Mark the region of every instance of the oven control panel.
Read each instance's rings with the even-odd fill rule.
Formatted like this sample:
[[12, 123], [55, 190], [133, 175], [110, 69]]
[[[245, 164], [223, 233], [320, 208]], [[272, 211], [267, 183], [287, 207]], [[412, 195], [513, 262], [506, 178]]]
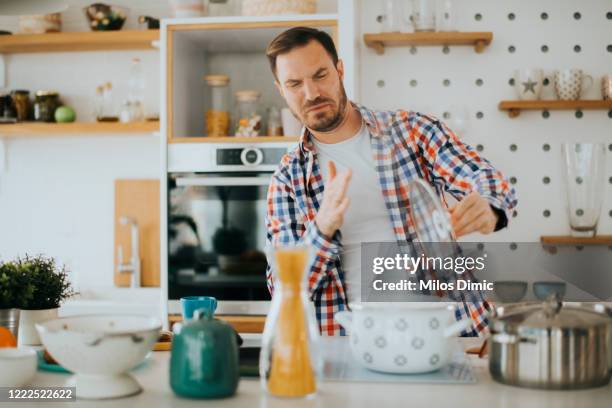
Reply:
[[279, 163], [283, 155], [287, 152], [287, 148], [269, 147], [242, 147], [238, 148], [218, 148], [216, 152], [216, 164], [222, 166], [226, 165], [237, 166], [246, 166], [246, 167], [262, 165], [275, 165]]

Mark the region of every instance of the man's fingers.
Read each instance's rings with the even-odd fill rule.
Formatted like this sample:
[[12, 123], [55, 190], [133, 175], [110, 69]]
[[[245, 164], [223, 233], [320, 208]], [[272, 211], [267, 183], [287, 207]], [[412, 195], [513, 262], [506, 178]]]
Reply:
[[336, 172], [336, 167], [334, 162], [330, 160], [328, 163], [329, 181], [333, 180], [336, 176], [337, 170]]
[[479, 205], [473, 205], [467, 209], [461, 217], [455, 217], [455, 224], [458, 229], [462, 229], [467, 225], [472, 223], [476, 220], [487, 215], [487, 207]]
[[479, 196], [477, 192], [472, 192], [457, 204], [456, 204], [455, 208], [452, 213], [452, 216], [456, 219], [460, 219], [465, 212], [472, 206], [477, 202], [478, 202]]
[[348, 188], [348, 186], [352, 176], [352, 171], [353, 170], [349, 169], [347, 171], [343, 173], [340, 181], [340, 185], [339, 198], [344, 197]]
[[344, 213], [347, 209], [350, 203], [350, 199], [348, 197], [344, 197], [340, 204], [337, 208], [338, 213], [340, 214], [344, 214]]

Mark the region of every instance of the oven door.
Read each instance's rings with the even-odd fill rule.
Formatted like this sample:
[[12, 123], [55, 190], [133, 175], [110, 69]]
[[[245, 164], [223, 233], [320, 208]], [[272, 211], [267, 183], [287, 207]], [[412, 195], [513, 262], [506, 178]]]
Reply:
[[[174, 303], [183, 296], [196, 295], [213, 296], [219, 300], [219, 313], [256, 313], [253, 309], [244, 306], [269, 301], [270, 297], [266, 282], [266, 257], [264, 252], [266, 237], [265, 223], [267, 191], [271, 176], [270, 172], [257, 172], [231, 173], [170, 174], [168, 181], [169, 206], [168, 213], [168, 301]], [[258, 307], [257, 313], [265, 313], [265, 308]]]

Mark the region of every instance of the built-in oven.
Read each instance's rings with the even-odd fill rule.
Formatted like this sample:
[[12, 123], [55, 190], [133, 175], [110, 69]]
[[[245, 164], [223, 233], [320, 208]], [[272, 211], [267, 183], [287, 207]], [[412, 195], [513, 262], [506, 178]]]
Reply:
[[176, 151], [168, 155], [167, 202], [167, 288], [169, 313], [180, 313], [179, 299], [184, 296], [199, 295], [213, 296], [219, 300], [218, 313], [266, 314], [270, 297], [266, 282], [266, 265], [265, 247], [266, 239], [265, 218], [267, 207], [267, 192], [271, 176], [283, 156], [296, 143], [277, 143], [250, 145], [228, 143], [224, 144], [202, 144], [180, 154]]

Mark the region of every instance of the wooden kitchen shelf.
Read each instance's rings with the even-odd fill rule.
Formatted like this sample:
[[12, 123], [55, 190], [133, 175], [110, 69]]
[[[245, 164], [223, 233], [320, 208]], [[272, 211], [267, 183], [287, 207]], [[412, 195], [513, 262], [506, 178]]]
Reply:
[[287, 142], [298, 141], [300, 137], [294, 136], [270, 136], [248, 137], [241, 137], [227, 136], [225, 137], [176, 137], [169, 140], [169, 143], [258, 143], [281, 142]]
[[54, 123], [27, 122], [12, 124], [0, 124], [0, 137], [16, 137], [39, 136], [62, 136], [87, 135], [105, 133], [115, 133], [119, 134], [134, 133], [147, 133], [158, 132], [160, 127], [158, 121], [145, 121], [143, 122], [124, 123], [118, 122], [88, 122]]
[[89, 51], [112, 50], [155, 49], [159, 38], [159, 30], [120, 30], [116, 31], [64, 32], [40, 34], [17, 34], [0, 36], [0, 53], [26, 53], [49, 52]]
[[612, 100], [579, 100], [573, 101], [551, 100], [537, 100], [533, 101], [511, 100], [500, 101], [498, 106], [499, 110], [507, 110], [510, 118], [514, 118], [520, 115], [522, 110], [605, 110], [612, 109]]
[[364, 41], [367, 46], [373, 48], [377, 54], [382, 55], [385, 51], [385, 47], [390, 46], [410, 46], [461, 45], [474, 46], [476, 52], [479, 53], [483, 52], [484, 48], [491, 43], [493, 36], [493, 32], [422, 32], [408, 33], [392, 32], [390, 33], [368, 33], [364, 34]]
[[[266, 316], [262, 315], [221, 315], [215, 314], [215, 317], [228, 323], [239, 333], [262, 333], [264, 327]], [[183, 321], [181, 315], [169, 315], [168, 319], [170, 327], [175, 323]]]
[[582, 238], [570, 236], [541, 236], [540, 240], [542, 244], [547, 245], [590, 245], [612, 245], [612, 235], [602, 235], [598, 236], [586, 238]]

